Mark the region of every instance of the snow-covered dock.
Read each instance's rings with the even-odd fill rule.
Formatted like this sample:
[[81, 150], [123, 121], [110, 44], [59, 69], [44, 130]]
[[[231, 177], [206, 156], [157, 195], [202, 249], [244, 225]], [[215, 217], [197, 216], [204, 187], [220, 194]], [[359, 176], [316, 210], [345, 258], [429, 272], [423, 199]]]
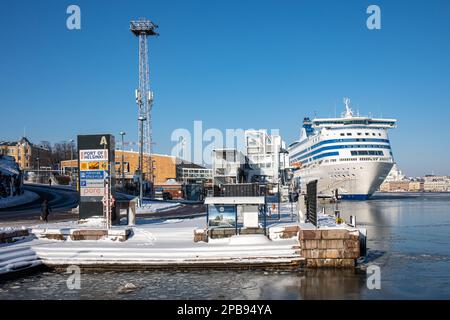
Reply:
[[345, 225], [336, 225], [333, 218], [329, 218], [324, 225], [318, 229], [311, 225], [298, 223], [286, 212], [282, 212], [279, 219], [272, 219], [267, 228], [267, 236], [263, 234], [241, 234], [223, 238], [210, 238], [205, 242], [195, 237], [199, 231], [205, 230], [205, 218], [158, 220], [138, 217], [136, 226], [115, 226], [108, 230], [104, 229], [100, 218], [81, 223], [75, 221], [52, 223], [34, 226], [28, 229], [30, 236], [16, 243], [2, 244], [0, 248], [0, 272], [7, 272], [19, 268], [22, 262], [26, 264], [41, 263], [52, 268], [61, 269], [74, 265], [87, 269], [102, 270], [121, 270], [130, 271], [138, 269], [167, 268], [295, 268], [304, 267], [354, 267], [359, 254], [358, 229]]
[[[41, 226], [31, 229], [31, 233], [35, 235], [36, 239], [31, 239], [26, 243], [27, 248], [26, 255], [40, 260], [44, 264], [51, 267], [65, 267], [71, 265], [76, 265], [86, 268], [103, 269], [107, 268], [125, 270], [153, 268], [182, 268], [193, 267], [200, 268], [209, 267], [230, 268], [237, 267], [241, 268], [254, 267], [299, 267], [304, 260], [299, 253], [297, 239], [278, 239], [273, 241], [262, 235], [240, 235], [229, 238], [212, 240], [207, 243], [193, 241], [195, 229], [204, 226], [204, 218], [197, 218], [188, 220], [170, 220], [153, 223], [144, 223], [132, 228], [133, 235], [126, 241], [122, 242], [109, 239], [95, 240], [74, 241], [69, 238], [63, 241], [59, 240], [50, 240], [43, 237], [48, 230], [53, 234], [57, 229], [47, 224], [47, 229]], [[6, 259], [18, 248], [24, 248], [24, 242], [18, 244], [11, 244], [7, 247], [0, 247], [0, 255]], [[60, 229], [69, 230], [60, 225]], [[84, 228], [92, 228], [91, 224]]]

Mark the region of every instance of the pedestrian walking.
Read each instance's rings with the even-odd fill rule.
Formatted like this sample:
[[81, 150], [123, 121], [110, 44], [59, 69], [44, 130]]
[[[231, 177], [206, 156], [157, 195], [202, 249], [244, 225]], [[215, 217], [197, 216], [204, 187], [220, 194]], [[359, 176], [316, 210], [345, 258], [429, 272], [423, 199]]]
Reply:
[[44, 199], [43, 204], [42, 202], [41, 213], [41, 220], [48, 222], [48, 217], [51, 212], [52, 211], [47, 199]]

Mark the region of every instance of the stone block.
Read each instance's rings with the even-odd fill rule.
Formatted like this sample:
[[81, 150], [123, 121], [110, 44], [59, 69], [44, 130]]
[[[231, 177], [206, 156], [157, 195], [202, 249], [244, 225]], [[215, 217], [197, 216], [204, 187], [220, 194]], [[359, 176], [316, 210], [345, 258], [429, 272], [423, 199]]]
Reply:
[[194, 242], [208, 242], [208, 231], [206, 230], [200, 230], [196, 229], [198, 230], [194, 230]]
[[108, 235], [108, 230], [104, 229], [95, 230], [91, 229], [92, 230], [87, 229], [85, 230], [74, 230], [72, 231], [72, 235], [79, 236], [91, 236], [100, 237], [104, 237]]
[[300, 230], [300, 240], [310, 240], [321, 239], [321, 236], [322, 230]]
[[329, 249], [325, 250], [325, 258], [330, 259], [335, 259], [342, 258], [343, 256], [343, 254], [342, 250], [334, 249]]
[[318, 244], [320, 240], [303, 240], [303, 248], [306, 249], [318, 249]]
[[355, 259], [359, 257], [360, 256], [360, 252], [359, 247], [358, 248], [348, 249], [346, 249], [343, 253], [343, 254], [342, 258], [351, 259]]
[[214, 236], [218, 236], [222, 235], [222, 237], [225, 233], [225, 230], [223, 229], [213, 229], [212, 228], [211, 233]]
[[354, 268], [355, 266], [355, 260], [353, 259], [307, 259], [306, 266], [306, 267], [313, 268]]
[[225, 229], [225, 230], [224, 234], [228, 236], [231, 236], [236, 234], [236, 230], [234, 229]]
[[45, 234], [44, 233], [43, 238], [54, 240], [58, 240], [62, 241], [67, 239], [66, 238], [63, 234], [57, 233], [48, 233], [50, 234]]
[[360, 234], [359, 230], [352, 230], [354, 231], [349, 231], [349, 239], [354, 240], [359, 240]]
[[280, 238], [284, 239], [288, 239], [292, 238], [297, 237], [298, 233], [297, 231], [295, 232], [283, 232], [280, 237]]
[[345, 239], [349, 238], [349, 235], [347, 230], [343, 229], [330, 229], [326, 230], [322, 230], [322, 234], [321, 232], [322, 239], [328, 240], [326, 239]]
[[359, 248], [360, 246], [359, 240], [349, 239], [345, 240], [344, 239], [345, 248], [348, 249]]
[[297, 233], [299, 231], [299, 227], [297, 226], [285, 226], [284, 229], [285, 232], [293, 232]]
[[317, 259], [326, 258], [325, 254], [325, 250], [313, 249], [302, 249], [301, 254], [302, 257], [309, 259]]
[[344, 244], [344, 240], [338, 239], [336, 239], [326, 240], [323, 239], [319, 241], [319, 245], [318, 247], [325, 250], [328, 249], [343, 249], [345, 248]]

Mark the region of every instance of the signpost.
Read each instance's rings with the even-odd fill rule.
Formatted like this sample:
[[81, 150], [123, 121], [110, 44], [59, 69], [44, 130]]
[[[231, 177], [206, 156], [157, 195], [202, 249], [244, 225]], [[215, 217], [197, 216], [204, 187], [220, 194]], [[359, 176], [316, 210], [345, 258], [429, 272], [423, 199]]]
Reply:
[[114, 152], [115, 148], [115, 143], [114, 136], [107, 134], [101, 135], [82, 135], [78, 136], [79, 167], [79, 188], [80, 202], [79, 215], [80, 219], [84, 219], [96, 216], [103, 216], [107, 229], [111, 226], [113, 218], [114, 197], [112, 187], [115, 182], [115, 156]]

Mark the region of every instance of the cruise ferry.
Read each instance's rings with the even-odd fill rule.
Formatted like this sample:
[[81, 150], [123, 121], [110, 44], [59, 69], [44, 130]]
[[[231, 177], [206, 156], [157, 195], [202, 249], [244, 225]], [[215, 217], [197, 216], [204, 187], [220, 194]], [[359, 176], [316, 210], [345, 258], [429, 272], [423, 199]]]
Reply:
[[379, 187], [389, 173], [394, 164], [393, 156], [387, 130], [396, 127], [397, 119], [385, 119], [359, 116], [354, 114], [350, 106], [350, 99], [344, 97], [345, 111], [340, 118], [316, 118], [311, 120], [305, 117], [299, 140], [291, 144], [288, 149], [291, 167], [294, 167], [294, 180], [302, 192], [306, 192], [306, 183], [317, 179], [318, 196], [331, 197], [335, 195], [336, 189], [342, 199], [354, 199], [361, 200], [368, 199]]

